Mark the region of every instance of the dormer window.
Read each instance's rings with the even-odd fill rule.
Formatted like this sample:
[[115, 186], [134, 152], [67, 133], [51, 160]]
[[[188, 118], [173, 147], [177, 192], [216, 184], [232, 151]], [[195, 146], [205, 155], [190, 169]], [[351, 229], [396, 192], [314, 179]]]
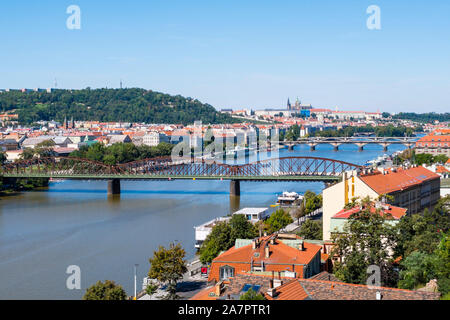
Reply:
[[227, 280], [232, 277], [234, 277], [234, 268], [227, 265], [226, 266], [220, 267], [219, 271], [220, 273], [220, 280]]

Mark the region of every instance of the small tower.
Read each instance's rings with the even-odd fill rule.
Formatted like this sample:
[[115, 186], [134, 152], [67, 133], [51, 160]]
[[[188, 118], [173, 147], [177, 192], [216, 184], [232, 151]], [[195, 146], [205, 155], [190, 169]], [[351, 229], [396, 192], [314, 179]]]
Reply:
[[291, 105], [289, 97], [287, 103], [287, 108], [288, 110], [292, 110], [292, 106]]

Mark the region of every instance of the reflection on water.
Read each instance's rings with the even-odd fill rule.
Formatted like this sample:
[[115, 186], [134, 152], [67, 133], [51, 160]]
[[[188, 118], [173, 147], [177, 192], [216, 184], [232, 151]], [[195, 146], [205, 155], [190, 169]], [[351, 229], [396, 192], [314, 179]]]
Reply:
[[231, 214], [239, 210], [240, 208], [240, 196], [234, 196], [230, 195], [230, 208], [229, 213]]
[[[241, 182], [241, 197], [229, 198], [230, 181], [123, 181], [121, 186], [122, 192], [121, 196], [108, 197], [106, 181], [64, 181], [50, 184], [48, 190], [24, 193], [0, 199], [0, 299], [80, 299], [87, 287], [99, 280], [113, 280], [123, 285], [129, 295], [133, 293], [133, 265], [139, 263], [138, 278], [142, 279], [147, 274], [149, 266], [148, 260], [159, 245], [167, 245], [176, 239], [184, 246], [188, 258], [194, 257], [194, 226], [217, 217], [226, 215], [244, 207], [268, 207], [276, 201], [276, 196], [284, 191], [294, 191], [302, 193], [309, 189], [320, 193], [325, 184], [317, 182]], [[294, 151], [280, 150], [280, 156], [313, 156], [331, 158], [362, 164], [384, 153], [380, 146], [367, 145], [364, 152], [357, 152], [357, 146], [342, 146], [339, 152], [333, 152], [331, 146], [319, 145], [316, 152], [309, 152], [309, 146], [296, 146]], [[82, 291], [66, 290], [66, 270], [69, 265], [79, 265], [82, 273]], [[392, 146], [390, 152], [404, 148], [400, 146]]]

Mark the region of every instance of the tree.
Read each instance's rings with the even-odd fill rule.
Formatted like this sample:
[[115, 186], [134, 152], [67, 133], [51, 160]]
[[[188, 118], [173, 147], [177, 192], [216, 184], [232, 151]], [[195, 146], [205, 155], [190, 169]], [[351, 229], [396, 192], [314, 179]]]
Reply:
[[306, 215], [306, 212], [305, 205], [304, 201], [302, 201], [299, 207], [295, 209], [294, 208], [293, 217], [295, 217], [297, 220], [297, 224], [299, 224], [299, 219]]
[[379, 210], [371, 212], [370, 207], [366, 206], [359, 211], [351, 215], [344, 226], [342, 233], [332, 233], [332, 239], [335, 244], [331, 254], [340, 257], [340, 261], [336, 262], [335, 267], [335, 274], [338, 278], [347, 283], [364, 284], [367, 278], [367, 268], [371, 265], [376, 265], [380, 267], [382, 271], [383, 281], [386, 286], [396, 279], [393, 272], [391, 262], [390, 249], [394, 247], [395, 233], [394, 228], [386, 222], [387, 217], [381, 214]]
[[40, 157], [50, 157], [54, 155], [53, 148], [56, 145], [54, 141], [50, 139], [48, 140], [46, 140], [36, 145], [34, 150], [35, 155], [37, 155]]
[[229, 249], [233, 244], [231, 240], [231, 234], [232, 230], [230, 226], [227, 222], [220, 222], [212, 228], [211, 233], [207, 237], [203, 243], [200, 249], [200, 261], [205, 264], [212, 262], [213, 259], [218, 256], [221, 251], [225, 251]]
[[401, 263], [401, 267], [404, 268], [400, 272], [399, 288], [413, 290], [418, 288], [424, 285], [436, 277], [435, 266], [437, 261], [435, 256], [418, 251], [414, 251]]
[[233, 245], [236, 239], [251, 239], [255, 238], [258, 234], [258, 232], [254, 225], [246, 219], [244, 215], [238, 214], [240, 215], [233, 215], [229, 222], [230, 228], [231, 228], [230, 241]]
[[442, 154], [440, 154], [433, 157], [433, 163], [445, 164], [449, 159], [446, 155]]
[[236, 239], [252, 239], [258, 236], [258, 229], [242, 215], [233, 215], [229, 222], [221, 222], [214, 226], [212, 230], [203, 243], [200, 249], [200, 261], [203, 263], [209, 263], [223, 251], [230, 249], [235, 243]]
[[320, 221], [310, 220], [306, 220], [302, 225], [299, 232], [297, 234], [305, 239], [314, 240], [322, 240], [323, 236], [322, 229], [322, 222]]
[[176, 286], [178, 281], [183, 278], [183, 276], [187, 271], [186, 262], [184, 258], [186, 254], [185, 250], [178, 244], [171, 243], [169, 249], [164, 248], [163, 246], [159, 246], [158, 251], [155, 251], [153, 257], [149, 259], [151, 266], [148, 274], [149, 278], [156, 279], [162, 283], [167, 283], [168, 291], [168, 295], [164, 298], [172, 300], [177, 299], [176, 290]]
[[430, 165], [433, 163], [433, 155], [424, 153], [422, 154], [416, 154], [415, 157], [415, 162], [417, 165], [421, 165], [425, 164]]
[[0, 164], [2, 165], [6, 162], [7, 158], [6, 154], [4, 152], [0, 152]]
[[200, 119], [204, 123], [237, 123], [243, 121], [226, 114], [220, 113], [212, 106], [201, 102], [195, 99], [186, 98], [181, 96], [174, 96], [154, 91], [136, 88], [129, 89], [55, 90], [50, 93], [34, 92], [5, 92], [0, 95], [0, 108], [5, 112], [14, 110], [19, 116], [20, 124], [30, 124], [39, 120], [48, 121], [54, 120], [62, 122], [65, 117], [72, 118], [82, 121], [92, 120], [105, 122], [114, 121], [132, 122], [188, 124]]
[[247, 292], [240, 296], [240, 300], [249, 300], [247, 301], [254, 300], [265, 300], [265, 298], [262, 294], [258, 293], [251, 288], [247, 291]]
[[448, 206], [450, 203], [450, 196], [447, 196], [439, 201], [431, 212], [426, 208], [422, 214], [415, 214], [403, 217], [396, 226], [396, 243], [395, 252], [396, 256], [406, 257], [414, 251], [418, 251], [429, 254], [432, 254], [436, 248], [440, 240], [440, 234], [449, 232], [450, 228], [450, 216]]
[[266, 229], [269, 233], [273, 233], [280, 230], [288, 225], [293, 222], [293, 220], [289, 213], [285, 211], [282, 209], [278, 209], [278, 210], [271, 214], [271, 215], [265, 222]]
[[21, 154], [19, 156], [20, 160], [29, 160], [33, 158], [34, 156], [34, 150], [30, 148], [25, 148]]
[[121, 286], [116, 284], [114, 281], [106, 280], [105, 283], [99, 281], [86, 290], [84, 297], [83, 295], [83, 300], [127, 300], [127, 295], [125, 291]]
[[322, 200], [322, 195], [316, 195], [314, 192], [307, 190], [304, 195], [305, 209], [305, 214], [309, 214], [322, 207], [323, 199]]
[[432, 254], [428, 254], [423, 252], [417, 251], [412, 252], [401, 264], [402, 269], [400, 272], [399, 288], [410, 289], [415, 289], [425, 285], [432, 279], [437, 279], [438, 283], [438, 289], [444, 296], [450, 292], [450, 235], [444, 235], [441, 237], [441, 241]]

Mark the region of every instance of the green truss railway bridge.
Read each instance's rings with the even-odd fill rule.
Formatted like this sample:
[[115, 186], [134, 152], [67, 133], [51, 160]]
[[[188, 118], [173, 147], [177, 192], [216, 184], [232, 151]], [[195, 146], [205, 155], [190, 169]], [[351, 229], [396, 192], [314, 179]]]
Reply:
[[317, 181], [327, 183], [340, 181], [344, 172], [351, 170], [362, 169], [362, 166], [338, 160], [314, 157], [288, 157], [264, 160], [242, 165], [229, 165], [211, 160], [197, 159], [190, 159], [175, 161], [168, 157], [141, 160], [129, 163], [116, 165], [107, 165], [99, 162], [82, 159], [66, 157], [59, 157], [55, 158], [37, 158], [5, 164], [0, 167], [0, 176], [10, 184], [14, 184], [16, 179], [27, 178], [44, 178], [86, 180], [108, 180], [108, 195], [120, 194], [120, 180], [175, 180], [179, 179], [200, 180], [230, 180], [230, 196], [240, 196], [240, 181]]

